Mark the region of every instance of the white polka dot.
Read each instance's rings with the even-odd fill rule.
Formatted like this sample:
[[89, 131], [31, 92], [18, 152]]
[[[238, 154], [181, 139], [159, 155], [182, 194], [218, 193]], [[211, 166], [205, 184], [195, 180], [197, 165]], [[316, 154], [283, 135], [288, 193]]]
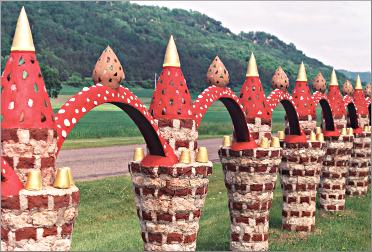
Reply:
[[76, 123], [76, 119], [75, 118], [71, 118], [73, 119], [71, 120], [74, 125]]
[[9, 110], [13, 110], [14, 108], [14, 101], [13, 101], [9, 103], [8, 108]]
[[64, 119], [64, 124], [67, 128], [68, 127], [70, 126], [70, 123], [68, 119]]
[[73, 97], [68, 101], [72, 102], [75, 101], [75, 98]]
[[97, 101], [92, 102], [95, 104], [93, 105], [98, 105]]
[[75, 109], [75, 113], [78, 114], [79, 112], [79, 110], [77, 109]]
[[85, 87], [81, 90], [86, 91], [90, 90], [89, 89], [88, 87]]
[[58, 112], [58, 114], [62, 114], [66, 112], [65, 111], [64, 109], [60, 109]]
[[85, 100], [88, 102], [90, 102], [90, 99], [88, 98]]
[[62, 133], [62, 137], [66, 138], [67, 134], [65, 130], [62, 130], [61, 135]]
[[82, 107], [81, 111], [83, 112], [87, 112], [86, 111], [85, 107]]
[[33, 106], [33, 101], [34, 100], [30, 99], [28, 101], [28, 106], [31, 107]]

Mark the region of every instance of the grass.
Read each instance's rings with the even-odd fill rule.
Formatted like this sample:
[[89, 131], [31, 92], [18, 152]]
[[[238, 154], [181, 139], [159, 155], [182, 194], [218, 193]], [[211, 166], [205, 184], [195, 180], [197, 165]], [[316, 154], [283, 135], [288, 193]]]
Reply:
[[[73, 243], [72, 249], [85, 251], [96, 250], [106, 251], [111, 250], [131, 251], [143, 250], [143, 243], [140, 236], [140, 227], [135, 207], [131, 181], [129, 175], [93, 181], [79, 182], [77, 184], [81, 192], [81, 199], [78, 218], [74, 228]], [[318, 210], [316, 217], [316, 231], [307, 235], [281, 230], [281, 203], [282, 193], [279, 185], [274, 194], [273, 206], [270, 212], [269, 246], [271, 251], [367, 251], [371, 246], [371, 220], [370, 191], [367, 196], [359, 198], [347, 198], [345, 211], [338, 213], [330, 213]], [[229, 250], [229, 234], [230, 224], [227, 205], [227, 193], [223, 181], [223, 176], [221, 165], [215, 165], [210, 181], [208, 193], [200, 224], [197, 245], [197, 250]]]

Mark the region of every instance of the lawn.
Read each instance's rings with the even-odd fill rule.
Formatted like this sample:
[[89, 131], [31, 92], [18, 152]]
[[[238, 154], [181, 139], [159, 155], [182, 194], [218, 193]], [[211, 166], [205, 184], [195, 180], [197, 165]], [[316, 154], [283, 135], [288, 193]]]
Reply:
[[[131, 144], [135, 142], [144, 143], [140, 132], [127, 114], [115, 106], [110, 104], [103, 104], [90, 112], [81, 119], [70, 133], [62, 149], [109, 146]], [[221, 102], [215, 102], [209, 109], [202, 121], [199, 130], [200, 138], [219, 138], [232, 132], [232, 125], [228, 111]], [[80, 90], [80, 88], [76, 88], [64, 86], [59, 97], [52, 100], [52, 104], [55, 111], [74, 94]], [[285, 112], [282, 106], [279, 104], [273, 113], [273, 132], [284, 129], [284, 118]], [[137, 95], [148, 108], [153, 90], [140, 88], [131, 88], [131, 91]]]
[[[76, 183], [81, 192], [81, 199], [78, 218], [74, 230], [72, 250], [98, 250], [102, 251], [115, 250], [129, 251], [138, 250], [143, 250], [143, 243], [140, 236], [140, 227], [134, 203], [134, 195], [129, 175], [93, 181], [80, 182]], [[345, 211], [338, 213], [330, 213], [318, 210], [316, 217], [316, 231], [306, 235], [298, 233], [294, 233], [281, 230], [281, 205], [282, 195], [280, 186], [277, 186], [274, 196], [273, 206], [270, 213], [270, 227], [269, 236], [270, 250], [284, 251], [368, 251], [371, 246], [371, 220], [370, 191], [367, 196], [359, 198], [347, 198]], [[229, 220], [227, 204], [227, 195], [223, 180], [223, 173], [220, 165], [215, 165], [210, 181], [207, 198], [200, 223], [200, 230], [198, 235], [197, 250], [229, 250]]]

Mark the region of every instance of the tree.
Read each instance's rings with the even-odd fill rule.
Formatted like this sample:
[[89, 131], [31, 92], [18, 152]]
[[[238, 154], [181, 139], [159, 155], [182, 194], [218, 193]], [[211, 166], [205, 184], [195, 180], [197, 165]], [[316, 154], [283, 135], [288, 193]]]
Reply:
[[74, 72], [67, 80], [65, 83], [70, 86], [76, 87], [80, 87], [82, 84], [82, 79], [80, 75], [80, 74]]
[[59, 96], [58, 95], [62, 87], [58, 70], [52, 67], [51, 67], [44, 65], [40, 65], [46, 87], [48, 94], [51, 98], [55, 98]]

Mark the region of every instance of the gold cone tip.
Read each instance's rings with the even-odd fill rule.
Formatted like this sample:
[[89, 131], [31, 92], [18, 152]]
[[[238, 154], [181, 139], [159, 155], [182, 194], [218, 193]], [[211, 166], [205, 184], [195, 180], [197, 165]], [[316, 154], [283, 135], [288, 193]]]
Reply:
[[61, 169], [66, 169], [68, 173], [69, 177], [70, 185], [72, 185], [70, 186], [75, 185], [74, 178], [73, 180], [72, 172], [70, 167], [64, 167]]
[[324, 142], [324, 137], [323, 133], [320, 133], [316, 135], [316, 140], [320, 142]]
[[54, 182], [53, 187], [61, 189], [66, 189], [70, 188], [71, 184], [69, 173], [68, 169], [64, 168], [59, 168], [57, 171], [56, 177]]
[[257, 77], [259, 76], [256, 60], [254, 55], [252, 51], [249, 61], [248, 62], [248, 63], [246, 75], [246, 77]]
[[42, 182], [41, 171], [39, 170], [33, 169], [28, 172], [27, 179], [25, 186], [25, 189], [30, 190], [36, 190], [34, 191], [42, 190]]
[[273, 137], [271, 141], [271, 145], [269, 145], [273, 148], [280, 148], [280, 141], [278, 137]]
[[141, 147], [137, 147], [136, 149], [135, 147], [133, 158], [134, 161], [142, 161], [145, 155], [144, 154], [144, 149]]
[[330, 86], [338, 86], [338, 82], [336, 73], [335, 69], [333, 69], [331, 75], [330, 82]]
[[316, 127], [316, 134], [318, 134], [322, 133], [322, 131], [321, 127]]
[[298, 72], [298, 73], [296, 81], [307, 81], [307, 78], [305, 66], [303, 62], [302, 61], [299, 67]]
[[195, 161], [201, 163], [207, 163], [209, 162], [208, 157], [208, 152], [206, 147], [199, 147], [198, 150]]
[[364, 131], [367, 132], [369, 132], [369, 126], [365, 125], [364, 127]]
[[183, 149], [181, 153], [180, 159], [180, 163], [188, 164], [191, 163], [191, 157], [190, 150], [188, 149]]
[[353, 133], [353, 128], [349, 128], [347, 129], [347, 133], [349, 136], [353, 136], [354, 132]]
[[35, 51], [32, 35], [27, 15], [24, 7], [22, 7], [18, 19], [14, 35], [12, 44], [11, 51]]
[[346, 136], [347, 134], [347, 129], [346, 128], [342, 128], [341, 133], [341, 135]]
[[310, 133], [309, 141], [311, 142], [315, 142], [317, 140], [316, 136], [317, 135], [313, 132]]
[[284, 140], [285, 136], [285, 135], [284, 131], [279, 131], [278, 130], [277, 135], [280, 140]]
[[229, 135], [225, 135], [224, 137], [223, 135], [223, 147], [230, 147], [231, 145], [231, 137]]
[[364, 89], [362, 87], [361, 80], [359, 74], [358, 74], [356, 79], [355, 90], [359, 89], [360, 90]]
[[172, 67], [180, 67], [180, 62], [178, 53], [176, 45], [174, 40], [173, 35], [171, 35], [167, 46], [165, 54], [164, 59], [163, 67], [171, 66]]
[[262, 137], [260, 141], [260, 145], [258, 145], [262, 148], [269, 148], [270, 146], [268, 138], [264, 137]]

